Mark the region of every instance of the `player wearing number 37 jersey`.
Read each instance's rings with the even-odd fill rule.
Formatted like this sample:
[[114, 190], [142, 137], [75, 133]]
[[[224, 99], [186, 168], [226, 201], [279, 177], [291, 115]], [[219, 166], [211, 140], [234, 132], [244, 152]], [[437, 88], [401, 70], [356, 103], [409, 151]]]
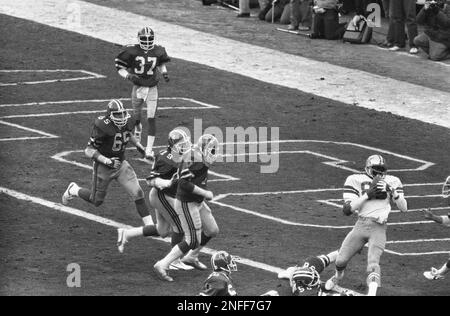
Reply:
[[96, 206], [100, 206], [103, 202], [106, 196], [108, 186], [112, 180], [118, 181], [131, 198], [135, 201], [136, 209], [146, 225], [151, 225], [153, 222], [144, 198], [144, 193], [139, 184], [138, 179], [133, 168], [125, 159], [125, 152], [128, 142], [132, 142], [140, 153], [145, 154], [145, 149], [136, 139], [132, 134], [134, 124], [125, 108], [120, 100], [112, 100], [108, 103], [106, 114], [95, 119], [94, 125], [92, 130], [91, 137], [85, 150], [85, 155], [93, 160], [93, 171], [92, 186], [91, 190], [79, 187], [75, 182], [70, 183], [62, 198], [62, 203], [65, 205], [73, 198], [77, 196], [90, 203]]

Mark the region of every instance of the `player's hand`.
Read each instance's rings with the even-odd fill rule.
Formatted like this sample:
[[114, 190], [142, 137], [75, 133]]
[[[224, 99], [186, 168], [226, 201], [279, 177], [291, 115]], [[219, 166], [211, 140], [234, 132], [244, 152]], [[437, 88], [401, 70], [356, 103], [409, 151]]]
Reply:
[[204, 196], [207, 201], [208, 199], [208, 201], [213, 199], [214, 197], [214, 195], [212, 191], [208, 191], [208, 189], [205, 193], [205, 196]]
[[381, 180], [379, 177], [374, 177], [374, 178], [367, 193], [369, 200], [376, 199], [386, 199], [387, 197], [387, 192], [385, 189], [383, 184], [380, 184]]
[[139, 76], [138, 76], [134, 74], [128, 74], [127, 77], [127, 79], [133, 83], [133, 84], [138, 85], [139, 80]]
[[163, 73], [162, 75], [165, 81], [165, 82], [169, 82], [170, 80], [168, 73]]
[[426, 209], [422, 210], [422, 212], [425, 218], [428, 219], [433, 219], [434, 215], [431, 210], [432, 209], [427, 208], [429, 209]]
[[117, 169], [121, 166], [121, 162], [119, 158], [110, 158], [106, 165], [111, 168], [113, 169]]
[[380, 191], [384, 192], [388, 192], [391, 196], [393, 198], [397, 198], [398, 194], [395, 188], [389, 185], [386, 181], [382, 180], [381, 180], [377, 183], [377, 187]]

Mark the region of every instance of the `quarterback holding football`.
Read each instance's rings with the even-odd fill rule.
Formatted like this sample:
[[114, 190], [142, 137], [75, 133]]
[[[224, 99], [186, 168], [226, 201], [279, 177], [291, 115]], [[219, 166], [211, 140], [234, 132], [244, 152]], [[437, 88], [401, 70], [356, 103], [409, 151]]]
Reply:
[[132, 92], [132, 104], [135, 114], [135, 128], [134, 135], [140, 142], [142, 130], [142, 113], [144, 105], [146, 105], [147, 113], [148, 131], [146, 151], [146, 157], [153, 157], [153, 147], [156, 130], [155, 117], [157, 108], [158, 94], [157, 86], [159, 81], [156, 69], [161, 73], [167, 83], [169, 79], [166, 65], [170, 60], [165, 48], [154, 43], [155, 37], [154, 32], [150, 27], [145, 27], [139, 31], [137, 36], [139, 44], [127, 46], [115, 59], [115, 65], [119, 75], [123, 78], [131, 81], [133, 85]]
[[391, 210], [391, 201], [395, 204], [401, 212], [407, 212], [407, 202], [405, 199], [402, 184], [399, 178], [391, 175], [387, 175], [387, 166], [384, 158], [379, 155], [372, 155], [366, 160], [365, 173], [358, 174], [354, 174], [348, 177], [345, 183], [343, 196], [344, 202], [343, 211], [345, 215], [349, 216], [353, 214], [358, 214], [358, 220], [353, 229], [346, 237], [342, 244], [335, 264], [336, 268], [335, 276], [328, 280], [325, 285], [325, 290], [332, 290], [343, 279], [345, 270], [349, 262], [356, 254], [362, 250], [366, 243], [368, 244], [368, 259], [367, 274], [368, 296], [376, 296], [377, 291], [381, 284], [381, 278], [380, 259], [384, 251], [386, 243], [386, 234], [388, 217]]

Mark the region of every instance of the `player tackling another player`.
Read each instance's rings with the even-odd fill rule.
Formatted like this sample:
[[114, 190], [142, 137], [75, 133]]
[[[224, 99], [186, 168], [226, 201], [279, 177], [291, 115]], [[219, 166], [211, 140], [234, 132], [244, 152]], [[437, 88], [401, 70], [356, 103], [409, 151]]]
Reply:
[[145, 154], [145, 149], [133, 135], [134, 121], [133, 121], [120, 100], [111, 100], [107, 106], [106, 114], [95, 119], [94, 125], [92, 130], [91, 137], [85, 150], [85, 155], [93, 160], [93, 166], [92, 189], [88, 189], [80, 187], [74, 182], [70, 183], [62, 197], [62, 203], [66, 206], [73, 197], [79, 197], [88, 202], [96, 206], [100, 206], [103, 202], [106, 196], [108, 187], [112, 180], [119, 182], [124, 189], [135, 202], [135, 206], [145, 225], [152, 225], [153, 221], [144, 198], [144, 193], [139, 184], [135, 171], [125, 159], [125, 152], [128, 142], [133, 143], [141, 154]]
[[348, 264], [355, 254], [361, 251], [364, 246], [368, 243], [368, 259], [367, 274], [368, 296], [375, 296], [378, 288], [381, 286], [381, 278], [380, 259], [384, 251], [386, 243], [386, 234], [388, 217], [391, 210], [391, 201], [393, 201], [401, 212], [407, 212], [407, 201], [405, 200], [401, 181], [397, 177], [387, 174], [387, 166], [384, 158], [379, 155], [373, 155], [366, 160], [365, 173], [355, 174], [348, 177], [345, 183], [343, 196], [344, 202], [343, 211], [345, 215], [349, 216], [353, 214], [358, 214], [358, 219], [353, 229], [346, 237], [341, 246], [335, 263], [336, 267], [335, 275], [326, 282], [325, 287], [326, 290], [332, 290], [344, 278], [344, 272]]
[[153, 147], [156, 131], [155, 115], [156, 115], [158, 96], [158, 78], [157, 69], [162, 75], [166, 82], [170, 81], [166, 65], [170, 60], [164, 47], [154, 44], [155, 38], [154, 32], [150, 27], [145, 27], [139, 31], [137, 36], [139, 44], [127, 46], [115, 59], [115, 65], [119, 75], [133, 83], [132, 94], [131, 98], [135, 116], [135, 130], [134, 135], [140, 142], [142, 130], [142, 112], [145, 103], [147, 112], [148, 131], [146, 153], [147, 158], [153, 157]]

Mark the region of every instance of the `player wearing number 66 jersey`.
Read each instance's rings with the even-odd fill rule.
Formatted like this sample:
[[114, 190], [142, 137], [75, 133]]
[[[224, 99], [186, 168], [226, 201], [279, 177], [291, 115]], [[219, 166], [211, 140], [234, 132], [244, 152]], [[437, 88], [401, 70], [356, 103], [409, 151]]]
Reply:
[[368, 243], [368, 251], [367, 282], [369, 289], [368, 296], [375, 296], [378, 288], [381, 284], [380, 277], [381, 279], [380, 259], [385, 248], [387, 223], [389, 215], [391, 211], [391, 202], [395, 203], [399, 210], [403, 212], [407, 212], [407, 203], [405, 199], [401, 182], [399, 178], [387, 174], [387, 166], [384, 158], [379, 155], [373, 155], [368, 158], [366, 162], [365, 173], [350, 175], [345, 182], [343, 196], [344, 202], [343, 211], [345, 215], [358, 214], [358, 220], [353, 229], [346, 237], [341, 246], [336, 262], [336, 275], [326, 282], [325, 286], [326, 290], [332, 290], [344, 276], [344, 271], [347, 265], [354, 255], [361, 251], [365, 244]]
[[95, 121], [92, 131], [91, 137], [85, 150], [85, 155], [93, 160], [93, 171], [92, 186], [91, 190], [79, 187], [75, 182], [70, 183], [62, 198], [62, 204], [67, 205], [70, 200], [77, 196], [90, 203], [96, 206], [100, 206], [103, 202], [107, 193], [107, 188], [112, 180], [118, 181], [124, 189], [135, 201], [136, 209], [146, 225], [151, 225], [153, 222], [144, 198], [144, 193], [139, 184], [138, 179], [133, 168], [125, 159], [125, 150], [128, 142], [132, 142], [140, 153], [145, 154], [145, 149], [136, 139], [132, 134], [133, 122], [120, 100], [111, 100], [107, 106], [106, 115], [98, 117]]
[[157, 108], [158, 92], [157, 88], [158, 80], [158, 70], [162, 75], [167, 83], [169, 80], [166, 64], [170, 59], [164, 47], [160, 46], [154, 44], [155, 35], [152, 29], [148, 27], [145, 27], [138, 32], [138, 38], [139, 44], [127, 46], [115, 59], [115, 65], [119, 75], [133, 83], [132, 96], [132, 104], [135, 114], [135, 136], [140, 141], [142, 129], [141, 119], [143, 106], [146, 105], [147, 111], [148, 130], [147, 143], [147, 150], [146, 157], [154, 156], [152, 150], [156, 131], [155, 116]]

